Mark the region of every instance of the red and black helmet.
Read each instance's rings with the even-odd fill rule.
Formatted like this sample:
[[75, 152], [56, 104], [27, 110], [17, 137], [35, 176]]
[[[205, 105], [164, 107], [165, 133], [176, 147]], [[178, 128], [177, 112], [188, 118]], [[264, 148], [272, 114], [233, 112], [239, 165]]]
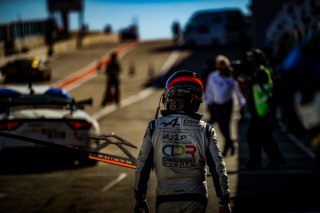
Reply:
[[168, 79], [166, 83], [165, 90], [169, 94], [178, 89], [183, 89], [188, 90], [192, 93], [196, 95], [200, 101], [203, 97], [203, 85], [201, 80], [197, 73], [191, 71], [185, 70], [181, 70], [183, 71], [177, 71], [171, 75]]
[[[194, 105], [194, 104], [199, 105], [202, 101], [203, 103], [203, 85], [201, 80], [197, 73], [191, 71], [185, 70], [180, 70], [182, 71], [177, 71], [172, 74], [168, 79], [166, 83], [164, 97], [164, 105], [169, 109], [168, 104], [169, 100], [176, 99], [184, 99], [184, 104], [185, 106], [187, 102], [189, 102]], [[196, 111], [198, 108], [197, 106]]]

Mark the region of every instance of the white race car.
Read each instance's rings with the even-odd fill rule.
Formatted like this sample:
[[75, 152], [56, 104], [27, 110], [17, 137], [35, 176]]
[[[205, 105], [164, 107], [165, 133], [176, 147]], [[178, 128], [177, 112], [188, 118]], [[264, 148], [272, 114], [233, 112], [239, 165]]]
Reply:
[[[90, 140], [90, 137], [97, 137], [100, 133], [99, 123], [83, 110], [85, 104], [90, 104], [89, 100], [76, 102], [73, 97], [61, 88], [46, 86], [2, 86], [0, 89], [0, 131], [16, 135], [32, 138], [52, 143], [75, 146], [87, 149], [93, 149], [96, 145], [94, 141]], [[10, 138], [0, 137], [0, 154], [10, 150], [25, 149], [39, 147], [40, 145]], [[81, 163], [87, 163], [91, 161], [88, 158], [82, 157], [79, 153], [72, 156]], [[47, 149], [49, 147], [41, 147]]]

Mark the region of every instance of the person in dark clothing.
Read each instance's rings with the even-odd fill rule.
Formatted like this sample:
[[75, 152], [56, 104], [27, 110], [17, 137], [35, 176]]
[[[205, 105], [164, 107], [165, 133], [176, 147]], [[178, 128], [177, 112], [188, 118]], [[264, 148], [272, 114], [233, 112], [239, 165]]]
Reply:
[[173, 40], [174, 44], [177, 44], [178, 43], [180, 39], [181, 33], [180, 23], [177, 21], [175, 21], [172, 25]]
[[120, 97], [120, 80], [119, 76], [121, 71], [121, 67], [119, 62], [117, 58], [117, 53], [115, 52], [111, 54], [110, 60], [106, 67], [105, 73], [107, 77], [106, 88], [103, 99], [101, 105], [104, 106], [108, 103], [115, 101], [116, 104], [119, 105]]
[[247, 166], [252, 169], [257, 169], [261, 167], [261, 154], [263, 148], [269, 160], [268, 167], [273, 168], [277, 167], [284, 163], [284, 159], [273, 136], [274, 120], [272, 101], [272, 95], [273, 85], [271, 73], [271, 69], [267, 65], [267, 61], [263, 51], [256, 49], [251, 51], [249, 55], [252, 68], [252, 74], [250, 82], [250, 88], [247, 99], [248, 109], [251, 115], [251, 119], [247, 133], [247, 139], [249, 150], [249, 161]]

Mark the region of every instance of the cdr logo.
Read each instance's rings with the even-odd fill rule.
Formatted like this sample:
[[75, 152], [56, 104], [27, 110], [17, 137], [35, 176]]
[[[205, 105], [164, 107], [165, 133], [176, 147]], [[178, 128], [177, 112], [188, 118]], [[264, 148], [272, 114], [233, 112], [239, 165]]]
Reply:
[[176, 157], [190, 155], [195, 158], [196, 146], [192, 145], [184, 145], [174, 144], [176, 145], [170, 144], [168, 144], [164, 146], [163, 145], [162, 152], [166, 157]]

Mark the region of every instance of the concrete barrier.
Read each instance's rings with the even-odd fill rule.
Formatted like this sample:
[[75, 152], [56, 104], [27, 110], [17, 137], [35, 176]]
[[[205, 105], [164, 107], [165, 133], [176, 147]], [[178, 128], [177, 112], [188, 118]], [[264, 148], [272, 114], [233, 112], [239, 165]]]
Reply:
[[[23, 41], [19, 40], [16, 41], [17, 44], [16, 47], [21, 49], [23, 45], [25, 47], [31, 49], [27, 52], [23, 53], [22, 52], [12, 55], [8, 56], [4, 56], [3, 52], [3, 48], [0, 48], [0, 66], [4, 66], [7, 62], [12, 61], [18, 58], [31, 57], [38, 56], [43, 57], [47, 57], [47, 48], [44, 42], [43, 37], [39, 36], [32, 36], [34, 37], [25, 38]], [[112, 34], [108, 35], [103, 33], [96, 33], [94, 34], [88, 35], [84, 37], [82, 42], [82, 46], [86, 46], [91, 45], [97, 43], [103, 43], [107, 42], [114, 43], [119, 42], [119, 36], [116, 34]], [[66, 52], [77, 49], [77, 37], [72, 38], [64, 41], [56, 42], [54, 46], [54, 55]]]

